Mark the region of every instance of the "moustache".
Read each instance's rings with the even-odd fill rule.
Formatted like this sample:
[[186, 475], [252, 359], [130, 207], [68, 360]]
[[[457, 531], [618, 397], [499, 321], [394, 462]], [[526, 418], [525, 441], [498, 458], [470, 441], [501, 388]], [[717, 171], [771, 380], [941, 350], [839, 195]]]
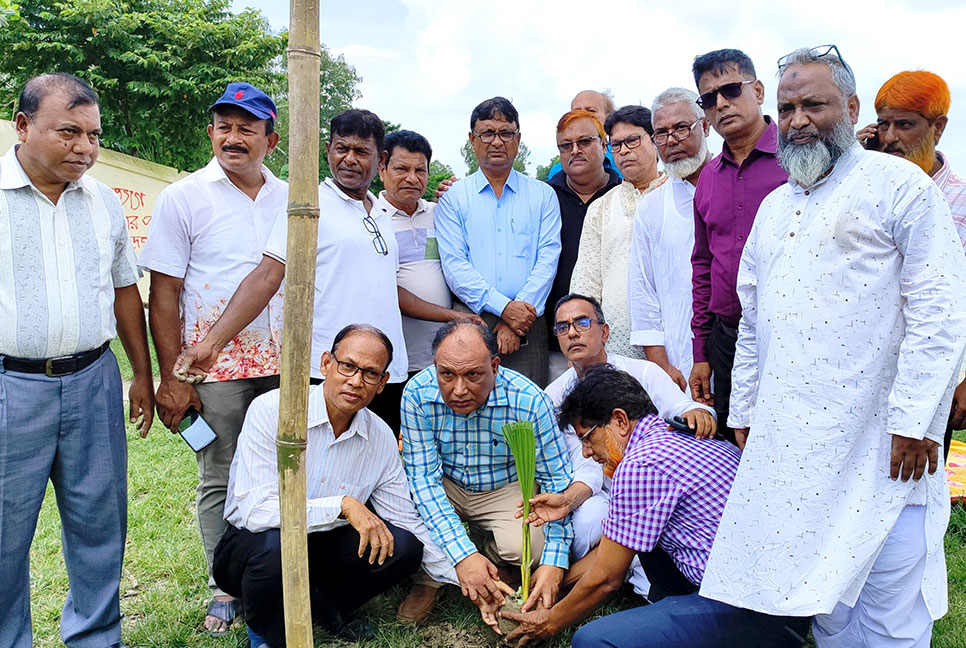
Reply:
[[234, 145], [224, 145], [221, 150], [224, 152], [237, 152], [246, 154], [250, 151], [246, 147]]
[[897, 153], [901, 155], [906, 155], [906, 150], [895, 142], [886, 146], [882, 150], [882, 152], [891, 153]]
[[821, 139], [821, 132], [816, 128], [800, 129], [790, 128], [786, 136], [789, 141], [798, 136], [807, 136]]

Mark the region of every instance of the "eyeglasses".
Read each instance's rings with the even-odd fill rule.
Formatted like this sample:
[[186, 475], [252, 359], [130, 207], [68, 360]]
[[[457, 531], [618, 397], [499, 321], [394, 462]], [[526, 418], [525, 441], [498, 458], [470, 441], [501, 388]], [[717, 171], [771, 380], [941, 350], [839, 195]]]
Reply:
[[670, 138], [677, 142], [681, 142], [688, 138], [695, 127], [704, 120], [701, 117], [689, 126], [682, 124], [674, 127], [669, 131], [656, 131], [651, 137], [652, 141], [658, 146], [666, 146]]
[[373, 246], [378, 253], [384, 256], [389, 254], [388, 247], [375, 221], [371, 216], [368, 215], [363, 218], [363, 222], [368, 232], [374, 235], [373, 242]]
[[481, 133], [473, 132], [475, 136], [479, 138], [482, 142], [487, 144], [493, 142], [496, 137], [498, 137], [504, 142], [509, 142], [513, 140], [515, 136], [519, 133], [519, 129], [514, 130], [492, 131], [485, 131]]
[[581, 317], [569, 322], [560, 321], [554, 323], [552, 330], [555, 335], [559, 337], [567, 334], [571, 326], [578, 332], [586, 331], [590, 329], [592, 325], [595, 321], [602, 324], [603, 320], [599, 319], [595, 319], [588, 317]]
[[340, 361], [333, 353], [332, 357], [336, 360], [338, 373], [345, 377], [350, 378], [358, 372], [362, 371], [362, 378], [365, 383], [371, 385], [378, 385], [385, 375], [385, 372], [380, 372], [370, 369], [364, 369], [352, 363]]
[[[845, 61], [836, 45], [832, 44], [826, 44], [813, 47], [808, 51], [810, 55], [816, 58], [820, 58], [832, 55], [841, 63], [843, 67], [849, 74], [854, 82], [855, 78], [851, 68]], [[781, 57], [778, 61], [779, 72], [792, 63], [796, 53], [794, 52]]]
[[755, 83], [757, 80], [745, 80], [747, 81], [727, 83], [717, 89], [700, 95], [696, 102], [702, 109], [709, 110], [715, 107], [717, 103], [717, 95], [720, 94], [726, 99], [731, 100], [735, 99], [741, 95], [744, 85]]
[[581, 150], [586, 150], [590, 148], [596, 140], [600, 140], [600, 136], [594, 136], [592, 137], [587, 137], [572, 141], [567, 141], [557, 144], [557, 148], [561, 154], [568, 153], [572, 151], [574, 144]]
[[582, 445], [589, 445], [589, 438], [592, 433], [600, 424], [593, 426], [587, 430], [584, 434], [577, 437]]
[[639, 147], [645, 135], [641, 134], [628, 137], [622, 140], [610, 140], [609, 145], [611, 152], [615, 154], [618, 153], [623, 146], [630, 150]]

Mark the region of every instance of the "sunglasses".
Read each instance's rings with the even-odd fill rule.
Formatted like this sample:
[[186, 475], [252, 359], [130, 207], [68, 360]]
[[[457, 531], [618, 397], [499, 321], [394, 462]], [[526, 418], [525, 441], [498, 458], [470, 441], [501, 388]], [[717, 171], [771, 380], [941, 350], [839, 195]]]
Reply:
[[[813, 47], [809, 49], [809, 53], [816, 58], [822, 58], [831, 55], [839, 61], [852, 78], [853, 82], [855, 79], [854, 74], [851, 68], [845, 61], [836, 45], [832, 44], [826, 44]], [[778, 61], [778, 66], [780, 72], [790, 64], [791, 60], [795, 55], [795, 51], [782, 57]]]
[[703, 110], [710, 110], [716, 106], [718, 94], [729, 100], [735, 99], [741, 95], [744, 85], [755, 83], [757, 80], [745, 80], [747, 81], [727, 83], [717, 89], [700, 95], [696, 102]]

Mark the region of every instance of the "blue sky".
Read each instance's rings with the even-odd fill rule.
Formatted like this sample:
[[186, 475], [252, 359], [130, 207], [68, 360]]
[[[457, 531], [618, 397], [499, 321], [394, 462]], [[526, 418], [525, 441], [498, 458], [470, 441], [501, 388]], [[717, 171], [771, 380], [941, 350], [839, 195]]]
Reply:
[[[670, 85], [694, 88], [689, 68], [695, 55], [723, 47], [740, 48], [750, 55], [766, 88], [765, 112], [774, 115], [776, 59], [797, 48], [835, 42], [855, 72], [861, 106], [860, 127], [874, 120], [873, 99], [881, 83], [903, 69], [927, 69], [944, 77], [953, 93], [950, 121], [940, 145], [960, 175], [966, 176], [966, 66], [962, 66], [962, 29], [966, 22], [966, 4], [955, 0], [934, 0], [930, 2], [849, 0], [788, 3], [747, 0], [736, 4], [697, 0], [682, 4], [610, 0], [606, 2], [518, 0], [502, 4], [416, 0], [369, 0], [351, 2], [321, 1], [321, 39], [333, 51], [342, 53], [363, 79], [357, 107], [371, 109], [385, 119], [424, 134], [434, 147], [434, 157], [451, 165], [459, 176], [466, 172], [459, 151], [466, 137], [470, 112], [479, 101], [498, 94], [510, 98], [520, 111], [522, 138], [531, 150], [529, 173], [554, 157], [554, 126], [575, 93], [585, 88], [613, 90], [618, 105], [646, 104]], [[257, 7], [277, 29], [288, 26], [288, 1], [233, 0], [233, 8]]]

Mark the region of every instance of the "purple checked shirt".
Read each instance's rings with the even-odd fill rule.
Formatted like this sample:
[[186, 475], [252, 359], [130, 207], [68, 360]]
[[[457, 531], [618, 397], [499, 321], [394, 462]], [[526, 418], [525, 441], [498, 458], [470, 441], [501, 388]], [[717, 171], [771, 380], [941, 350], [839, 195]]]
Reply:
[[694, 362], [707, 362], [706, 346], [715, 314], [731, 328], [737, 328], [742, 312], [736, 289], [738, 267], [741, 255], [760, 203], [773, 190], [787, 181], [787, 173], [780, 167], [777, 157], [777, 124], [766, 115], [768, 126], [747, 158], [738, 166], [726, 143], [721, 152], [701, 172], [694, 196], [695, 242], [692, 256], [693, 314], [691, 325]]
[[623, 458], [614, 474], [609, 509], [603, 523], [603, 533], [612, 541], [639, 552], [647, 552], [658, 546], [668, 553], [678, 568], [694, 585], [700, 585], [714, 538], [740, 459], [740, 451], [729, 442], [716, 440], [697, 440], [686, 434], [667, 430], [664, 421], [649, 414], [640, 420], [630, 438]]

